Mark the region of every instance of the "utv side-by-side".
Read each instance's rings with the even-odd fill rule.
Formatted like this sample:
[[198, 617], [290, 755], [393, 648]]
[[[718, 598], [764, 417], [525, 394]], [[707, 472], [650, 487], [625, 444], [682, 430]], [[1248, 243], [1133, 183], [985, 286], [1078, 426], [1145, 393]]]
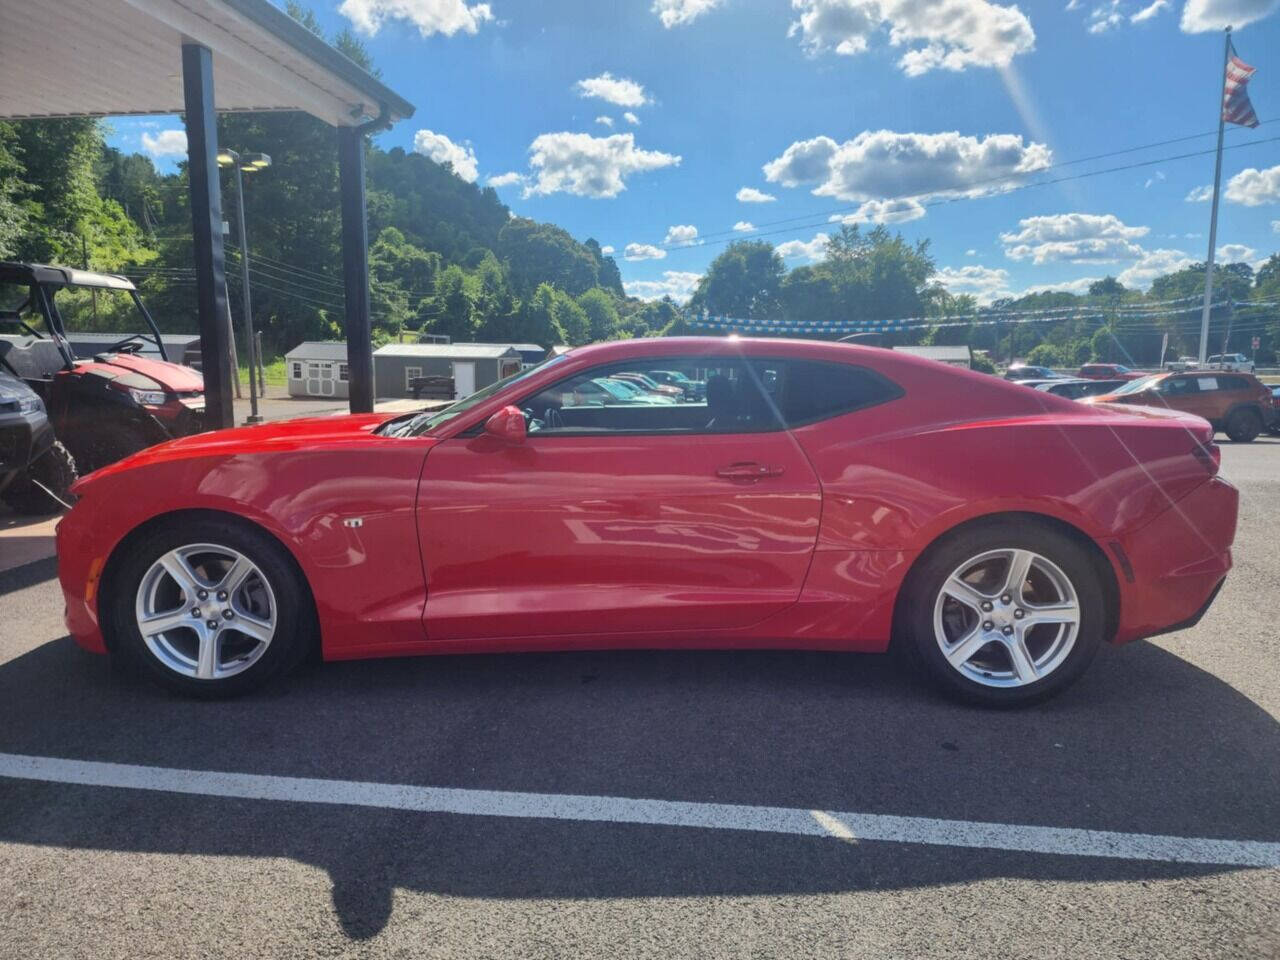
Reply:
[[[39, 396], [46, 409], [56, 437], [69, 450], [82, 475], [159, 442], [202, 431], [206, 397], [200, 372], [169, 361], [160, 332], [130, 280], [121, 276], [94, 273], [58, 266], [0, 262], [0, 370], [22, 379]], [[119, 332], [120, 337], [90, 357], [77, 357], [66, 338], [71, 327]], [[161, 359], [140, 355], [146, 341], [153, 341]]]

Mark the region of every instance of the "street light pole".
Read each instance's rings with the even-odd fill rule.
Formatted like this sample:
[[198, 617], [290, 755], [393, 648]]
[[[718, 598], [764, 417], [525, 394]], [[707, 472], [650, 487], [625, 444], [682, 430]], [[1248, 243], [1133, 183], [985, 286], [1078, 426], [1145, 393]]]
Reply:
[[245, 424], [255, 424], [263, 422], [258, 410], [258, 386], [254, 375], [256, 351], [252, 315], [247, 238], [246, 232], [242, 172], [263, 169], [270, 164], [270, 157], [264, 154], [240, 154], [225, 147], [218, 155], [219, 164], [233, 167], [235, 178], [236, 200], [241, 269], [243, 316], [249, 371], [250, 415], [246, 419]]

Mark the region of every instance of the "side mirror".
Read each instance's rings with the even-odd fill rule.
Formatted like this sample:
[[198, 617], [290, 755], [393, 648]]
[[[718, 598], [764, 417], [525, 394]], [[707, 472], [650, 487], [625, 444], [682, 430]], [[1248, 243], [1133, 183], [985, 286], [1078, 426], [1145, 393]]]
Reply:
[[485, 422], [484, 431], [488, 435], [508, 443], [518, 444], [524, 442], [527, 436], [527, 427], [524, 413], [517, 407], [509, 404], [494, 414]]

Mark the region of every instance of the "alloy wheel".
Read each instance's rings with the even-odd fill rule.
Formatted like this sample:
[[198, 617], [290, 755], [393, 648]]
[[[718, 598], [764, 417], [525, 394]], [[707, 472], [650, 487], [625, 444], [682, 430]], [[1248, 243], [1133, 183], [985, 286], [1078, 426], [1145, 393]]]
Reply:
[[1080, 630], [1081, 608], [1075, 587], [1058, 565], [1032, 550], [1010, 548], [987, 551], [960, 563], [945, 580], [935, 600], [933, 620], [936, 641], [949, 665], [964, 677], [989, 687], [1023, 687], [1047, 677], [1068, 658]]
[[255, 563], [236, 549], [212, 543], [195, 543], [172, 549], [154, 561], [140, 580], [135, 602], [136, 626], [149, 650], [165, 667], [182, 676], [203, 680], [221, 680], [245, 671], [264, 655], [275, 634], [279, 609], [270, 582]]

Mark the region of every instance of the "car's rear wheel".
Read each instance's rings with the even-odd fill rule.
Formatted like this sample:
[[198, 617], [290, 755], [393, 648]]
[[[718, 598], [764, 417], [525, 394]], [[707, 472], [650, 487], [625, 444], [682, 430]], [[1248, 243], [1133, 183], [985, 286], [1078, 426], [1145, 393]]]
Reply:
[[1231, 440], [1235, 442], [1251, 442], [1258, 436], [1263, 427], [1262, 417], [1255, 410], [1249, 409], [1238, 409], [1230, 414], [1225, 425], [1225, 431]]
[[1033, 522], [1011, 521], [967, 528], [937, 543], [913, 573], [904, 611], [911, 644], [933, 679], [947, 692], [968, 701], [991, 706], [1015, 706], [1042, 700], [1061, 691], [1079, 677], [1095, 655], [1108, 621], [1105, 594], [1091, 556], [1071, 538], [1050, 527]]
[[235, 522], [199, 519], [158, 529], [131, 547], [119, 570], [110, 579], [107, 624], [113, 651], [125, 656], [163, 686], [182, 694], [211, 698], [233, 696], [249, 691], [296, 664], [307, 651], [313, 624], [309, 593], [291, 557], [276, 540], [258, 529]]

